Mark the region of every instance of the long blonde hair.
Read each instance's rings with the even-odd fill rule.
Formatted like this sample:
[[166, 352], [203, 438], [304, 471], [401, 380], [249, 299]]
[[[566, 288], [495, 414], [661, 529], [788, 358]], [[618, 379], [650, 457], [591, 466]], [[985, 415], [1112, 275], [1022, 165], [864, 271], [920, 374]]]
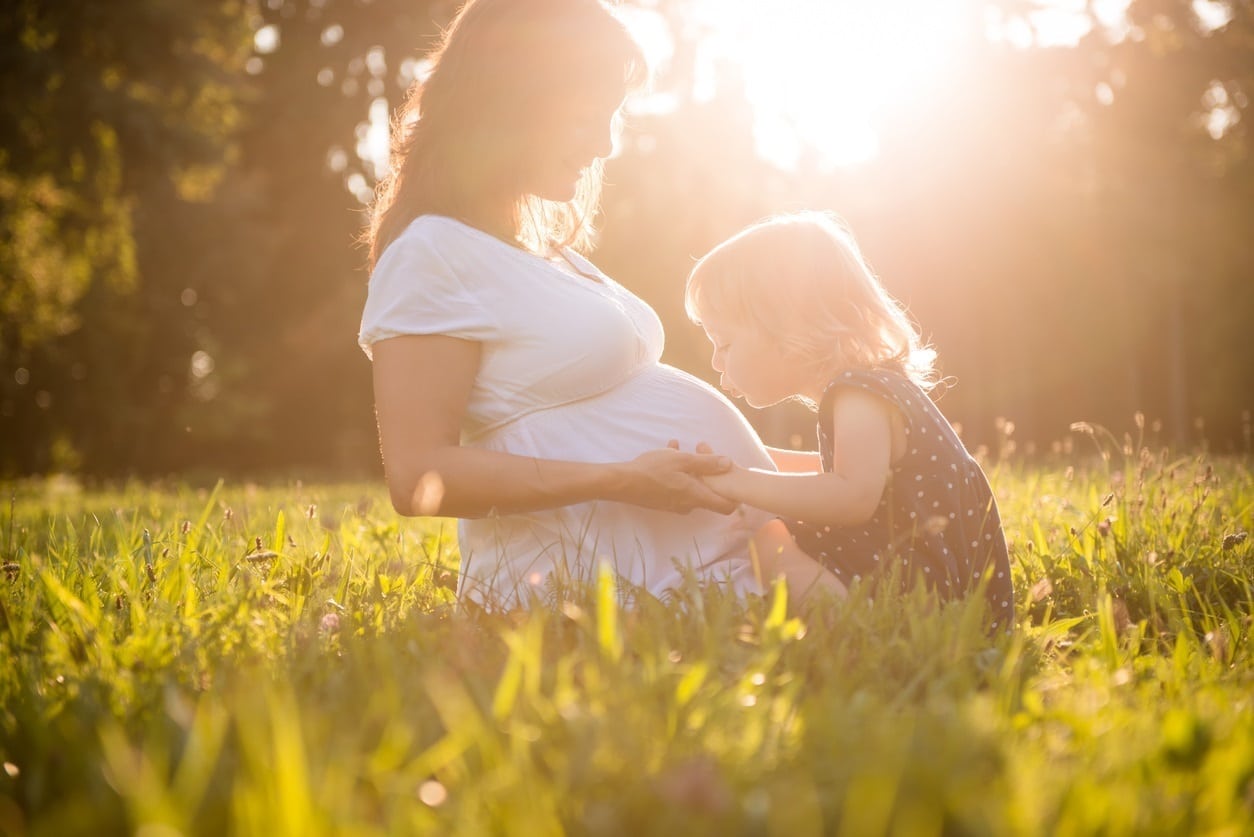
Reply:
[[551, 243], [580, 247], [589, 244], [601, 183], [601, 165], [590, 166], [582, 175], [573, 199], [561, 203], [526, 194], [520, 184], [528, 150], [517, 138], [531, 135], [549, 104], [584, 90], [624, 94], [648, 77], [644, 54], [621, 22], [601, 0], [467, 0], [432, 53], [430, 71], [425, 80], [414, 83], [393, 121], [389, 173], [379, 182], [363, 240], [368, 246], [371, 269], [387, 246], [418, 215], [433, 213], [467, 220], [483, 209], [482, 200], [504, 187], [515, 192], [514, 215], [518, 240], [534, 250]]
[[686, 283], [685, 306], [689, 318], [700, 325], [703, 315], [762, 328], [817, 381], [827, 380], [848, 369], [890, 368], [907, 376], [926, 391], [935, 385], [935, 352], [923, 343], [920, 333], [901, 304], [884, 289], [864, 258], [849, 228], [831, 213], [808, 211], [773, 217], [750, 226], [717, 246], [695, 265]]

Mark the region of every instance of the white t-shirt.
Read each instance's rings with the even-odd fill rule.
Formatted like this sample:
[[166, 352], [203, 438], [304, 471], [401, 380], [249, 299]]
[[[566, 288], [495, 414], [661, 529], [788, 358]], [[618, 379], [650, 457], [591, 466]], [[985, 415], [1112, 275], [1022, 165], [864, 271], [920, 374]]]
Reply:
[[[385, 249], [371, 277], [358, 341], [369, 356], [373, 343], [400, 335], [441, 334], [479, 342], [483, 352], [462, 425], [462, 445], [534, 457], [589, 462], [626, 461], [677, 438], [686, 451], [702, 440], [743, 466], [773, 468], [770, 458], [742, 414], [711, 386], [660, 361], [665, 335], [656, 313], [645, 303], [569, 249], [564, 266], [512, 246], [484, 232], [446, 216], [420, 216]], [[510, 606], [550, 592], [551, 577], [591, 579], [598, 561], [609, 561], [625, 579], [658, 595], [679, 584], [689, 568], [699, 576], [728, 580], [739, 590], [754, 589], [747, 538], [767, 517], [751, 510], [730, 517], [702, 510], [681, 516], [608, 501], [594, 501], [556, 509], [460, 521], [461, 591], [484, 603]]]

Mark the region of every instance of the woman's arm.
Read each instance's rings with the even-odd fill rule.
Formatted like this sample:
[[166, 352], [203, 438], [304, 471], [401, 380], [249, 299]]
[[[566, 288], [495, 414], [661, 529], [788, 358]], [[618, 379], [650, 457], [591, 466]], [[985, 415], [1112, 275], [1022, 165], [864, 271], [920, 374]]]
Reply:
[[821, 470], [821, 460], [818, 451], [801, 451], [769, 447], [765, 447], [777, 468], [780, 472], [815, 472]]
[[466, 518], [555, 507], [601, 498], [677, 512], [703, 508], [729, 513], [736, 504], [705, 486], [698, 477], [725, 472], [729, 463], [722, 457], [663, 449], [651, 451], [630, 462], [601, 464], [547, 460], [461, 447], [460, 428], [480, 361], [480, 343], [439, 335], [397, 337], [379, 341], [372, 348], [377, 421], [387, 483], [394, 508], [402, 515], [437, 515]]
[[892, 443], [891, 407], [879, 398], [856, 389], [840, 394], [833, 404], [833, 448], [835, 452], [833, 472], [777, 473], [737, 467], [727, 473], [704, 478], [706, 484], [721, 494], [742, 503], [812, 524], [853, 525], [869, 521], [877, 508], [888, 480]]

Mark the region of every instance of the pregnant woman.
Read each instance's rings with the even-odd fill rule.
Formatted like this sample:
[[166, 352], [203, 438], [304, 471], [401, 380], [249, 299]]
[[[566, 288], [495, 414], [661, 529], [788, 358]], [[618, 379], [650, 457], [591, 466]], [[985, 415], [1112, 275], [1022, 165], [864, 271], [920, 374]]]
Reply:
[[[567, 580], [587, 580], [599, 561], [608, 561], [624, 579], [657, 595], [679, 584], [687, 573], [753, 590], [747, 538], [764, 520], [746, 520], [699, 478], [728, 468], [727, 458], [748, 467], [773, 468], [770, 457], [740, 413], [709, 385], [659, 362], [665, 338], [655, 311], [576, 252], [587, 244], [601, 180], [601, 160], [612, 152], [618, 112], [625, 95], [646, 73], [640, 49], [615, 17], [597, 0], [470, 0], [447, 30], [425, 80], [416, 83], [395, 124], [390, 174], [379, 186], [368, 233], [372, 271], [359, 340], [372, 361], [377, 415], [387, 483], [399, 513], [460, 517], [461, 594], [491, 606], [531, 605]], [[692, 453], [697, 440], [708, 442], [722, 457]]]

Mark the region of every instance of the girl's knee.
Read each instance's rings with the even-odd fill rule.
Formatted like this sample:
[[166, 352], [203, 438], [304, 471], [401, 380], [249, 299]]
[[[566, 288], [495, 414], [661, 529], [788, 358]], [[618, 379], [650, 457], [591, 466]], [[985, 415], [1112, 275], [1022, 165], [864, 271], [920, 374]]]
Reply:
[[797, 591], [802, 597], [814, 589], [823, 589], [842, 596], [848, 591], [833, 573], [797, 546], [783, 521], [774, 519], [760, 527], [753, 537], [753, 545], [764, 582], [783, 575], [790, 589]]
[[769, 521], [757, 530], [752, 539], [752, 544], [755, 552], [763, 566], [780, 563], [784, 556], [793, 552], [801, 553], [794, 541], [785, 523], [777, 518]]

